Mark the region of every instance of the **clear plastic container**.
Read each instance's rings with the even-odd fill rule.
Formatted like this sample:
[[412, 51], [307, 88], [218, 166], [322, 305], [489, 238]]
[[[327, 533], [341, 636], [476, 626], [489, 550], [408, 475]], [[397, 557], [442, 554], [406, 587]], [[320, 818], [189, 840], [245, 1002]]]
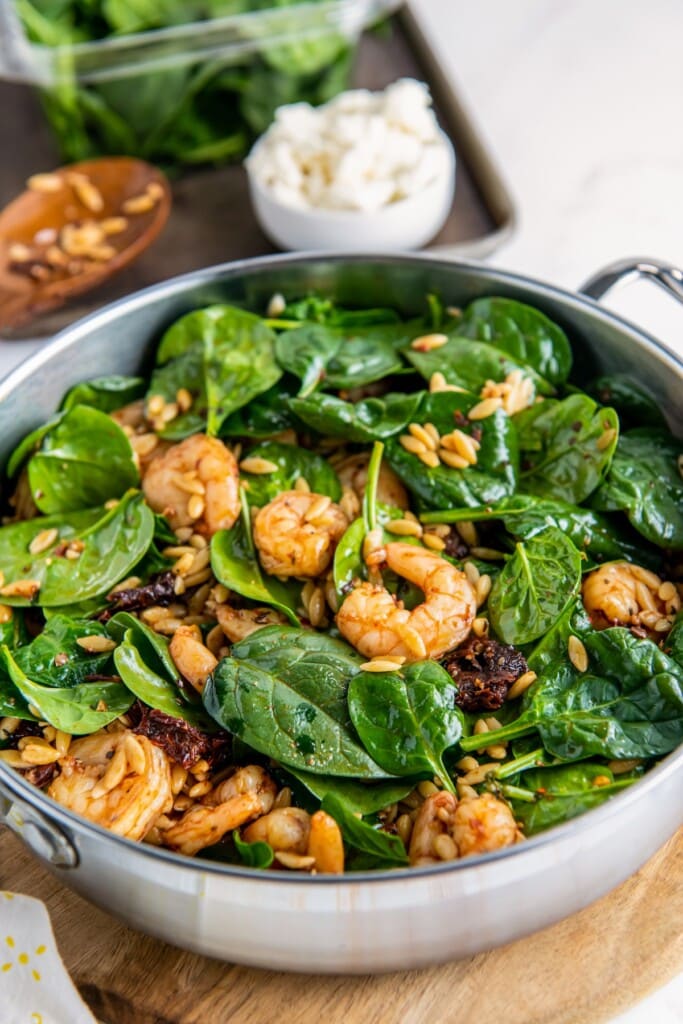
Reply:
[[[400, 5], [400, 0], [319, 0], [272, 7], [124, 35], [110, 35], [100, 39], [66, 45], [46, 45], [52, 33], [49, 21], [34, 24], [32, 35], [44, 36], [44, 42], [31, 41], [18, 12], [22, 2], [0, 0], [0, 77], [38, 86], [45, 110], [66, 162], [103, 154], [131, 154], [172, 166], [222, 162], [240, 158], [248, 149], [252, 139], [266, 129], [277, 106], [301, 100], [319, 104], [346, 87], [355, 45], [362, 30]], [[34, 10], [29, 3], [22, 10]]]

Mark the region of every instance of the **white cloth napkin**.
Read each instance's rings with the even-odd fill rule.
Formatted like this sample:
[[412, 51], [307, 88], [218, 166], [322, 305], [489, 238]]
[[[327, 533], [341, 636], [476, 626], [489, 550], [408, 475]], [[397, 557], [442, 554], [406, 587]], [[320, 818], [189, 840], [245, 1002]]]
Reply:
[[3, 1024], [97, 1024], [96, 1020], [83, 1002], [62, 962], [45, 905], [40, 900], [0, 890], [0, 1019]]

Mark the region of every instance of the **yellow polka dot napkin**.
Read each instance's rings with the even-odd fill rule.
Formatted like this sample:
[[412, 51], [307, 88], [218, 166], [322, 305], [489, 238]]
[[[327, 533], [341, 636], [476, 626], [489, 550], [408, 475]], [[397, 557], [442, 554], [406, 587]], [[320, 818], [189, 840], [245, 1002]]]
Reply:
[[57, 948], [46, 906], [41, 901], [22, 895], [0, 891], [0, 1019], [3, 1024], [97, 1024], [95, 1019], [82, 1001], [65, 968]]

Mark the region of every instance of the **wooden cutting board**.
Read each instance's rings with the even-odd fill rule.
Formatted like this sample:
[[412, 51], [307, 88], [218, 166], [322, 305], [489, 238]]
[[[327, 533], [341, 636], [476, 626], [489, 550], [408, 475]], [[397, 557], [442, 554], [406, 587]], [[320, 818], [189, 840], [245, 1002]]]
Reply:
[[134, 932], [73, 894], [39, 865], [10, 832], [0, 828], [0, 887], [40, 897], [47, 904], [64, 961], [93, 1012], [107, 1024], [265, 1024], [285, 1018], [288, 1024], [306, 1024], [318, 1020], [350, 1024], [496, 1024], [600, 1024], [630, 1006], [683, 970], [683, 829], [642, 870], [608, 896], [560, 924], [489, 953], [428, 970], [380, 976], [352, 978], [290, 975], [234, 966], [187, 953]]

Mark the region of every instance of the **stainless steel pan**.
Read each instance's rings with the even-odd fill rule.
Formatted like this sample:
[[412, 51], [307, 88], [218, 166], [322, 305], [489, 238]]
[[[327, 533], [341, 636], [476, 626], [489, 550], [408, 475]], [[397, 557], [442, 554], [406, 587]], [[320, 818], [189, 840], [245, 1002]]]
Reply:
[[[517, 846], [492, 855], [419, 870], [331, 878], [249, 870], [190, 859], [121, 839], [60, 808], [10, 769], [0, 765], [0, 817], [64, 883], [134, 927], [191, 950], [232, 961], [281, 969], [345, 973], [409, 968], [476, 953], [545, 926], [587, 905], [634, 872], [683, 822], [683, 748], [627, 791], [579, 818]], [[655, 339], [601, 308], [593, 299], [482, 266], [418, 257], [283, 256], [258, 259], [207, 269], [153, 287], [114, 304], [63, 331], [52, 344], [22, 365], [0, 384], [0, 457], [3, 461], [20, 437], [50, 416], [67, 387], [88, 376], [139, 371], [164, 328], [181, 314], [204, 304], [228, 300], [262, 309], [274, 291], [294, 296], [315, 288], [355, 304], [394, 305], [410, 314], [421, 309], [426, 292], [436, 290], [451, 302], [463, 304], [478, 296], [495, 293], [532, 303], [566, 328], [574, 344], [577, 378], [609, 370], [629, 373], [646, 384], [663, 405], [673, 429], [683, 434], [683, 362]], [[645, 260], [620, 264], [593, 278], [584, 291], [595, 299], [622, 277], [639, 272], [683, 298], [682, 274], [671, 268]]]

